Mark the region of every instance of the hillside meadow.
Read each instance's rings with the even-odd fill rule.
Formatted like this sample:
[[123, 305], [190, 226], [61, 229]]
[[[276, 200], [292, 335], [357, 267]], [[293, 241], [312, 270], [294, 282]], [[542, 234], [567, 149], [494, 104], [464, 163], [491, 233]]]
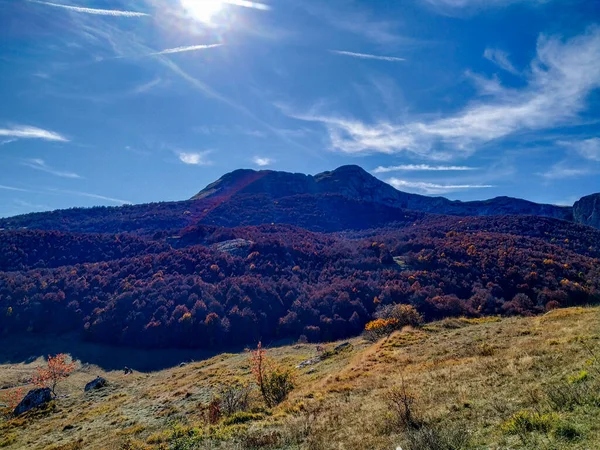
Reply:
[[[374, 343], [359, 337], [344, 341], [351, 344], [334, 350], [341, 342], [317, 345], [305, 343], [267, 348], [267, 354], [274, 365], [291, 370], [295, 387], [284, 402], [267, 409], [255, 385], [248, 352], [223, 354], [157, 371], [125, 373], [78, 360], [75, 372], [58, 387], [58, 398], [46, 407], [15, 418], [6, 415], [0, 422], [0, 446], [9, 449], [191, 449], [216, 448], [231, 449], [272, 448], [301, 449], [508, 449], [600, 449], [600, 307], [556, 309], [536, 317], [450, 318], [418, 328], [408, 327]], [[45, 361], [41, 358], [15, 362], [15, 341], [5, 337], [0, 348], [0, 388], [24, 384]], [[219, 415], [210, 405], [229, 388], [240, 390], [246, 384], [248, 395], [242, 409], [228, 416], [221, 398]], [[95, 345], [94, 352], [77, 351], [97, 361], [110, 361], [113, 349]], [[84, 385], [99, 375], [108, 379], [108, 387], [84, 394]], [[296, 369], [297, 365], [320, 354], [321, 361]], [[131, 350], [131, 358], [150, 355]], [[123, 354], [113, 353], [120, 364]]]

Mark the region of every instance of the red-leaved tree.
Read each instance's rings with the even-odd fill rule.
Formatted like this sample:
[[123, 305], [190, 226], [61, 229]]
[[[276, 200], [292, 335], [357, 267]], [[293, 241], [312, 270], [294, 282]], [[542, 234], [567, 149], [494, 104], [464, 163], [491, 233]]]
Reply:
[[75, 363], [72, 361], [69, 362], [69, 356], [61, 353], [54, 356], [48, 356], [48, 363], [47, 367], [38, 367], [36, 373], [32, 379], [33, 384], [41, 388], [50, 388], [54, 396], [56, 397], [56, 388], [60, 381], [67, 378], [75, 369]]

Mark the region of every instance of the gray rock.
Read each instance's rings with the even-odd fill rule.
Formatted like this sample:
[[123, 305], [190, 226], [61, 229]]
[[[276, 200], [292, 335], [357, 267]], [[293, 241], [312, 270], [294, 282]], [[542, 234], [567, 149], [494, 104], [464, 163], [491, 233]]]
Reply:
[[37, 408], [48, 402], [52, 401], [52, 391], [48, 388], [39, 388], [30, 391], [14, 410], [14, 415], [17, 416], [22, 414], [32, 409]]
[[345, 349], [346, 348], [350, 347], [352, 345], [348, 342], [347, 342], [340, 344], [334, 348], [334, 352], [339, 352]]
[[314, 358], [307, 360], [306, 360], [297, 365], [296, 368], [299, 369], [312, 365], [319, 363], [322, 359], [320, 356]]
[[249, 249], [253, 244], [253, 242], [248, 240], [242, 239], [233, 239], [215, 244], [215, 248], [219, 251], [227, 253], [233, 256], [245, 257], [248, 253]]
[[108, 384], [107, 380], [101, 377], [97, 377], [97, 378], [87, 383], [84, 389], [85, 392], [92, 390], [95, 390], [103, 388]]
[[582, 198], [573, 205], [573, 213], [575, 222], [593, 227], [600, 228], [600, 193], [596, 193]]

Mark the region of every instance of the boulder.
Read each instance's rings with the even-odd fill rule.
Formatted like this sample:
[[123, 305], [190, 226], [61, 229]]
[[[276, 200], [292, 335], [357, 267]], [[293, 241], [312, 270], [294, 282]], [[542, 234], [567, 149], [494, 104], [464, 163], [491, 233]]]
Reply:
[[351, 346], [352, 345], [348, 342], [343, 342], [345, 343], [340, 344], [334, 348], [334, 352], [337, 353]]
[[319, 363], [322, 359], [321, 357], [317, 356], [317, 357], [307, 360], [304, 361], [297, 365], [296, 368], [299, 369], [312, 365]]
[[51, 401], [53, 398], [51, 390], [48, 388], [40, 388], [29, 391], [28, 393], [14, 410], [14, 415], [17, 416], [22, 414], [32, 409], [37, 408]]
[[229, 254], [233, 256], [243, 257], [247, 256], [250, 248], [253, 244], [253, 241], [242, 239], [234, 239], [215, 244], [215, 248], [219, 251]]
[[92, 390], [95, 390], [100, 389], [104, 387], [108, 384], [107, 380], [101, 377], [97, 377], [97, 378], [93, 380], [86, 384], [85, 389], [84, 387], [85, 392]]

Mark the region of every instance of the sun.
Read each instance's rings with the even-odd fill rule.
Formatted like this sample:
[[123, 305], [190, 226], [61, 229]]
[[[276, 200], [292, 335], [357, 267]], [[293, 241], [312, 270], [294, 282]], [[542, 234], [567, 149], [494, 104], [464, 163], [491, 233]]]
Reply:
[[201, 21], [206, 23], [210, 23], [215, 15], [221, 11], [225, 2], [222, 0], [180, 0], [182, 7], [188, 15], [196, 20]]

